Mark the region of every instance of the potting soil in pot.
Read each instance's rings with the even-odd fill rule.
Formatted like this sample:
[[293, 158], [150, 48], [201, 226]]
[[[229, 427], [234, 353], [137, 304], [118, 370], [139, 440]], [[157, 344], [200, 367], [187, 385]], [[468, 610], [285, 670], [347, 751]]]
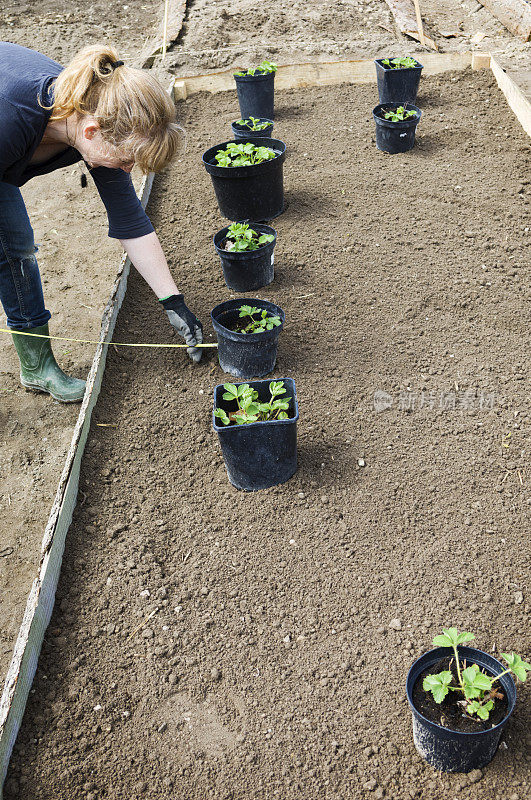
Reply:
[[[230, 485], [211, 418], [213, 386], [227, 381], [212, 350], [195, 366], [183, 351], [111, 348], [82, 468], [79, 501], [67, 540], [57, 599], [9, 776], [17, 788], [5, 800], [101, 800], [217, 800], [232, 795], [239, 800], [368, 800], [380, 794], [387, 800], [493, 800], [524, 795], [529, 775], [523, 756], [531, 709], [527, 679], [494, 761], [471, 783], [465, 775], [437, 774], [416, 753], [403, 685], [415, 651], [452, 621], [483, 634], [482, 641], [530, 655], [531, 645], [524, 617], [529, 556], [525, 459], [527, 408], [526, 352], [529, 324], [526, 278], [530, 143], [486, 72], [467, 71], [422, 79], [424, 119], [414, 150], [389, 162], [375, 147], [372, 116], [377, 85], [324, 87], [276, 93], [279, 126], [289, 117], [286, 211], [278, 220], [274, 283], [257, 293], [284, 308], [288, 320], [273, 377], [293, 377], [299, 401], [298, 471], [286, 485], [244, 494]], [[177, 111], [189, 133], [187, 153], [155, 180], [149, 211], [187, 303], [205, 324], [205, 341], [214, 341], [208, 311], [229, 295], [211, 237], [222, 225], [208, 176], [201, 168], [200, 153], [224, 136], [235, 111], [235, 93], [191, 96]], [[118, 341], [178, 342], [149, 289], [133, 269], [113, 339]], [[368, 110], [359, 127], [347, 128], [361, 107]]]

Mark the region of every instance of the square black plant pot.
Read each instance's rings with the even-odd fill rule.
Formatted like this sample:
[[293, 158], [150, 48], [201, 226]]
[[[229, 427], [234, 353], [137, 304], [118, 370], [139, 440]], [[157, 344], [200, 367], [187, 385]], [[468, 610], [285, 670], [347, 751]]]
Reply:
[[[416, 61], [417, 67], [392, 69], [387, 67], [382, 64], [383, 59], [375, 60], [379, 101], [380, 104], [395, 103], [402, 105], [405, 103], [415, 104], [423, 65]], [[392, 60], [391, 56], [388, 60]]]
[[[283, 483], [290, 479], [297, 470], [297, 422], [299, 414], [294, 380], [282, 377], [286, 391], [286, 396], [291, 398], [289, 405], [289, 419], [228, 426], [220, 425], [213, 413], [213, 426], [218, 435], [229, 480], [236, 488], [251, 491], [259, 490]], [[214, 408], [221, 407], [228, 413], [236, 410], [236, 403], [223, 400], [222, 396], [225, 391], [223, 385], [217, 385], [214, 391]], [[268, 402], [270, 398], [269, 380], [249, 381], [250, 386], [258, 392], [260, 402]]]

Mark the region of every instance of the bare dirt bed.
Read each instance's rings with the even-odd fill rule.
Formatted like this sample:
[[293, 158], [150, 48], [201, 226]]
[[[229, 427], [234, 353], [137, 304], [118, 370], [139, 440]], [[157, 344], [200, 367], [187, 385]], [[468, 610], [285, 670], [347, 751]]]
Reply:
[[[414, 42], [398, 33], [384, 0], [333, 0], [325, 5], [319, 0], [271, 0], [259, 4], [246, 0], [188, 0], [184, 28], [164, 61], [157, 59], [154, 68], [164, 85], [169, 84], [169, 72], [187, 74], [221, 68], [270, 55], [280, 63], [318, 59], [372, 57], [384, 53], [422, 52]], [[10, 556], [0, 561], [0, 682], [8, 664], [39, 555], [39, 547], [77, 415], [77, 408], [65, 408], [42, 396], [20, 393], [16, 355], [6, 336], [0, 352], [0, 444], [3, 468], [0, 473], [0, 544], [10, 549]], [[78, 168], [32, 181], [23, 191], [40, 247], [39, 257], [45, 285], [46, 300], [53, 313], [52, 329], [83, 338], [92, 338], [98, 333], [102, 311], [110, 290], [121, 248], [106, 238], [105, 214], [93, 188], [80, 190]], [[5, 0], [0, 11], [0, 38], [37, 49], [64, 63], [84, 45], [105, 40], [115, 45], [121, 57], [135, 64], [146, 41], [162, 34], [162, 0], [147, 0], [141, 4], [116, 0], [82, 5], [75, 0]], [[491, 49], [515, 67], [528, 63], [530, 45], [523, 45], [474, 0], [457, 4], [444, 0], [428, 0], [423, 3], [424, 20], [443, 50]], [[58, 346], [58, 356], [63, 366], [79, 376], [87, 374], [93, 351], [82, 345]], [[479, 32], [485, 37], [475, 46], [470, 39]], [[441, 37], [439, 31], [457, 33], [450, 38]]]
[[[115, 427], [92, 429], [82, 472], [81, 498], [68, 539], [56, 606], [6, 784], [6, 800], [122, 800], [126, 798], [279, 798], [524, 799], [527, 777], [524, 756], [530, 737], [529, 687], [520, 688], [517, 708], [496, 758], [481, 777], [437, 774], [415, 754], [404, 690], [406, 670], [445, 624], [476, 632], [478, 646], [496, 654], [508, 648], [529, 656], [529, 602], [524, 585], [529, 553], [524, 527], [528, 505], [524, 345], [527, 330], [526, 287], [529, 144], [488, 74], [468, 71], [424, 80], [419, 104], [425, 111], [415, 151], [389, 158], [375, 150], [371, 114], [376, 88], [347, 86], [279, 92], [277, 134], [289, 144], [285, 172], [287, 211], [274, 222], [279, 234], [275, 283], [257, 294], [281, 305], [288, 316], [274, 376], [295, 378], [300, 403], [299, 470], [288, 484], [258, 493], [241, 493], [229, 485], [211, 423], [212, 386], [225, 378], [211, 353], [195, 368], [177, 351], [110, 353], [96, 418]], [[199, 156], [210, 143], [225, 140], [229, 122], [237, 116], [234, 93], [192, 97], [179, 108], [190, 135], [187, 155], [154, 185], [150, 213], [190, 304], [207, 323], [209, 309], [229, 296], [210, 240], [223, 224]], [[114, 338], [165, 342], [166, 335], [147, 287], [133, 274]]]
[[[333, 0], [323, 3], [318, 0], [271, 0], [259, 3], [249, 0], [189, 0], [182, 33], [168, 55], [165, 63], [171, 70], [183, 75], [258, 62], [266, 55], [281, 64], [338, 58], [374, 58], [392, 51], [399, 54], [416, 52], [420, 60], [423, 50], [418, 43], [400, 33], [387, 4], [382, 0]], [[450, 0], [423, 0], [422, 11], [426, 31], [435, 39], [441, 52], [477, 50], [503, 55], [504, 62], [514, 68], [528, 70], [531, 47], [511, 35], [501, 22], [475, 0], [467, 0], [457, 3]]]

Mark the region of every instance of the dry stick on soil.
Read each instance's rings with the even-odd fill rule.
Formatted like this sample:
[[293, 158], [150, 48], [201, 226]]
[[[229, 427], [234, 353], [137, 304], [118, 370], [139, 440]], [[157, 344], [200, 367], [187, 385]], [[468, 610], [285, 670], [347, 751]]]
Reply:
[[[407, 36], [420, 42], [420, 32], [416, 29], [419, 27], [417, 23], [414, 6], [412, 0], [385, 0], [393, 15], [396, 24], [401, 32]], [[425, 46], [437, 51], [438, 47], [434, 40], [429, 37], [422, 31]]]
[[163, 32], [162, 55], [162, 60], [166, 59], [165, 58], [167, 46], [166, 43], [167, 36], [167, 32], [168, 12], [169, 0], [165, 0], [164, 13]]
[[420, 42], [422, 46], [426, 46], [423, 25], [420, 8], [419, 0], [414, 0], [415, 9], [418, 31], [420, 38]]
[[127, 638], [128, 642], [140, 629], [144, 627], [147, 623], [160, 609], [158, 607], [153, 610], [139, 626], [137, 626]]

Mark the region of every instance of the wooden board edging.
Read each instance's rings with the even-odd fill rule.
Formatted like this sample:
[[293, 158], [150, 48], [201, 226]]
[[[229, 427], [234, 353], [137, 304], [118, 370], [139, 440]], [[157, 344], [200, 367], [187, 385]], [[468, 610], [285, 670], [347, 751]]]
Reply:
[[[275, 79], [275, 88], [282, 89], [304, 88], [314, 86], [336, 85], [341, 83], [370, 84], [376, 81], [375, 65], [372, 59], [324, 62], [312, 62], [279, 66]], [[192, 76], [177, 77], [174, 82], [174, 100], [181, 100], [200, 91], [215, 93], [235, 89], [232, 69], [219, 72]], [[421, 55], [421, 62], [424, 66], [423, 75], [432, 75], [454, 69], [460, 70], [472, 65], [473, 53], [468, 51], [464, 53], [426, 53]]]
[[509, 74], [499, 63], [494, 56], [491, 56], [490, 67], [495, 77], [499, 87], [505, 96], [509, 106], [528, 135], [531, 136], [531, 101]]

